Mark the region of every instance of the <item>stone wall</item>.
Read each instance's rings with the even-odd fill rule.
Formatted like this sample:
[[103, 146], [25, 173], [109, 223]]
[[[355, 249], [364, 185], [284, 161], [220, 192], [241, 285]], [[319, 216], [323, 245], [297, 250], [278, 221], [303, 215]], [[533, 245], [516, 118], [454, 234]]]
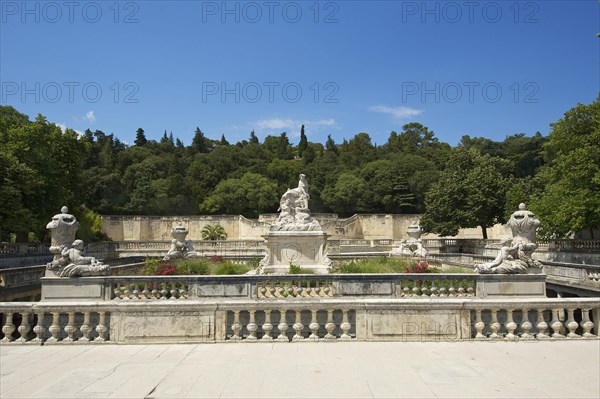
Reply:
[[[268, 231], [269, 225], [277, 219], [277, 214], [260, 215], [258, 220], [249, 219], [238, 215], [147, 216], [103, 216], [102, 231], [115, 241], [171, 240], [171, 228], [180, 224], [188, 228], [189, 232], [187, 239], [192, 240], [201, 240], [201, 229], [206, 225], [213, 224], [220, 224], [226, 231], [229, 239], [235, 240], [258, 239]], [[411, 222], [419, 219], [421, 215], [401, 214], [365, 214], [355, 215], [348, 218], [340, 218], [335, 214], [313, 214], [327, 233], [331, 235], [331, 239], [392, 239], [407, 238], [406, 229]], [[488, 229], [488, 238], [493, 239], [512, 235], [509, 228], [501, 224]], [[478, 227], [469, 229], [461, 229], [455, 238], [481, 238], [481, 231]], [[423, 235], [423, 238], [439, 238], [433, 234]]]

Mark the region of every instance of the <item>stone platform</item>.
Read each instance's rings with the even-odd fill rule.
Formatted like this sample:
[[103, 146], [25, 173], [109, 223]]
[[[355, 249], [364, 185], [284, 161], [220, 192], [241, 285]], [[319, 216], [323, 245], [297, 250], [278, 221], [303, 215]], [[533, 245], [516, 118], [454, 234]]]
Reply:
[[266, 344], [245, 344], [229, 343], [209, 345], [57, 345], [47, 346], [29, 345], [0, 347], [0, 395], [3, 399], [20, 398], [277, 398], [285, 397], [326, 398], [598, 398], [600, 394], [600, 341], [569, 342], [403, 342], [385, 343], [381, 342]]

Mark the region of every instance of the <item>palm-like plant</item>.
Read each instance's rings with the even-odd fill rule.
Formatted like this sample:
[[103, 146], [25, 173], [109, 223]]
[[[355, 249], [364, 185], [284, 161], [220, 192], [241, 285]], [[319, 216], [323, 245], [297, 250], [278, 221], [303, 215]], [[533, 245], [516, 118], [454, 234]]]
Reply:
[[224, 228], [218, 224], [213, 225], [207, 225], [202, 229], [201, 234], [203, 240], [209, 240], [213, 241], [218, 240], [224, 240], [227, 238], [227, 234]]

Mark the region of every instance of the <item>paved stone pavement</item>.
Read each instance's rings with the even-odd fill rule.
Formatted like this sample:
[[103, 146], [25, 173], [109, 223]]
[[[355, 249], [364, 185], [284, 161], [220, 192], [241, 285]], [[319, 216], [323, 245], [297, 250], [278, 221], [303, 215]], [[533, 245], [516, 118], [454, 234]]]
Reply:
[[411, 342], [380, 342], [257, 344], [117, 345], [4, 345], [0, 347], [0, 399], [24, 397], [48, 398], [366, 398], [600, 398], [600, 340], [575, 342], [435, 342], [431, 343]]

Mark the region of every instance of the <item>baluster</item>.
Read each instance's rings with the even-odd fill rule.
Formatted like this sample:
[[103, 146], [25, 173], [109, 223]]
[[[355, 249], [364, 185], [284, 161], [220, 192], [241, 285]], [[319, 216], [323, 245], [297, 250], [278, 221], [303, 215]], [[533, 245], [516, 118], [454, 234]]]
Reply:
[[546, 331], [549, 327], [545, 320], [543, 315], [544, 309], [538, 309], [537, 312], [538, 314], [536, 328], [537, 326], [538, 333], [536, 334], [536, 338], [539, 339], [547, 339], [551, 337], [546, 333]]
[[473, 297], [474, 295], [474, 281], [469, 279], [470, 280], [467, 280], [468, 287], [467, 288], [467, 296], [469, 297]]
[[423, 298], [429, 296], [429, 289], [427, 285], [427, 281], [426, 280], [422, 280], [421, 287], [421, 294]]
[[121, 288], [121, 284], [120, 282], [116, 282], [115, 285], [114, 293], [115, 297], [112, 299], [116, 300], [120, 300], [121, 298], [122, 293]]
[[171, 283], [171, 287], [170, 294], [171, 295], [169, 299], [173, 300], [177, 299], [178, 292], [177, 287], [177, 283], [176, 281], [172, 281]]
[[262, 338], [263, 341], [271, 341], [274, 339], [271, 335], [271, 331], [273, 330], [273, 326], [271, 323], [271, 310], [265, 310], [265, 322], [262, 326], [263, 332], [264, 330], [264, 334]]
[[6, 320], [4, 325], [2, 328], [2, 332], [3, 332], [5, 336], [4, 337], [0, 342], [6, 343], [11, 342], [14, 340], [14, 336], [13, 338], [12, 335], [16, 328], [15, 327], [12, 320], [13, 316], [13, 312], [10, 312], [5, 314]]
[[497, 313], [498, 309], [491, 309], [491, 318], [490, 325], [491, 333], [489, 338], [492, 339], [502, 339], [502, 335], [498, 334], [501, 326], [497, 318]]
[[140, 292], [138, 288], [138, 282], [134, 280], [133, 287], [134, 288], [132, 293], [133, 297], [132, 299], [136, 300], [140, 299], [139, 296]]
[[304, 326], [301, 321], [301, 310], [295, 310], [295, 322], [292, 326], [296, 333], [295, 334], [292, 339], [292, 341], [300, 341], [305, 339], [302, 335], [302, 331], [304, 327]]
[[446, 286], [446, 280], [440, 280], [439, 296], [440, 298], [445, 297], [447, 297], [446, 293], [446, 289], [445, 284]]
[[297, 298], [301, 298], [304, 297], [305, 289], [302, 285], [302, 281], [300, 280], [298, 280], [297, 285]]
[[67, 335], [68, 336], [63, 339], [63, 342], [70, 342], [68, 343], [74, 342], [73, 335], [76, 329], [75, 328], [74, 324], [75, 312], [71, 311], [69, 312], [68, 313], [68, 320], [66, 326], [64, 327], [64, 331]]
[[351, 336], [349, 334], [350, 328], [351, 330], [351, 325], [348, 320], [348, 310], [344, 309], [342, 309], [343, 315], [343, 319], [341, 324], [340, 327], [342, 330], [342, 334], [339, 339], [342, 340], [351, 340]]
[[318, 333], [319, 325], [317, 319], [317, 310], [311, 310], [311, 315], [312, 315], [310, 324], [309, 325], [309, 329], [311, 330], [311, 334], [309, 335], [308, 339], [316, 342], [319, 341]]
[[464, 280], [458, 280], [458, 291], [457, 289], [458, 295], [456, 296], [460, 297], [464, 297], [465, 295], [465, 290], [463, 286]]
[[130, 290], [130, 283], [125, 282], [127, 283], [125, 283], [124, 295], [123, 299], [125, 300], [129, 300], [130, 298], [131, 291]]
[[158, 288], [158, 283], [157, 281], [153, 281], [152, 283], [152, 287], [151, 294], [152, 299], [158, 299], [159, 292], [158, 291], [157, 286]]
[[419, 283], [417, 279], [413, 279], [412, 282], [413, 282], [413, 286], [411, 296], [412, 297], [418, 296], [420, 291], [419, 288]]
[[436, 283], [437, 283], [437, 280], [432, 280], [431, 282], [431, 286], [430, 290], [431, 292], [430, 297], [438, 297], [439, 295], [439, 289]]
[[166, 300], [167, 299], [167, 295], [169, 292], [167, 289], [167, 283], [163, 281], [161, 284], [161, 289], [160, 293], [161, 295], [160, 299], [162, 300]]
[[597, 336], [591, 333], [592, 328], [594, 327], [594, 323], [590, 320], [589, 313], [591, 309], [582, 309], [582, 319], [581, 324], [580, 324], [584, 332], [583, 333], [583, 338], [597, 338]]
[[550, 326], [551, 327], [553, 331], [552, 338], [557, 339], [562, 339], [566, 337], [561, 333], [562, 327], [563, 329], [563, 324], [560, 320], [560, 317], [559, 312], [563, 313], [563, 309], [553, 309], [552, 312], [552, 320]]
[[256, 341], [257, 339], [256, 333], [258, 328], [258, 326], [255, 322], [255, 310], [250, 310], [249, 313], [249, 321], [246, 327], [247, 330], [249, 334], [246, 338], [245, 340], [248, 341]]
[[270, 299], [276, 299], [275, 292], [276, 294], [275, 283], [274, 281], [269, 281], [268, 283], [267, 281], [268, 291], [268, 292]]
[[45, 327], [43, 326], [44, 314], [43, 312], [39, 312], [38, 314], [37, 312], [37, 322], [33, 329], [33, 330], [36, 335], [36, 337], [31, 341], [33, 342], [40, 343], [44, 342], [42, 337], [45, 330]]
[[286, 332], [288, 328], [288, 325], [286, 321], [286, 310], [282, 309], [281, 311], [280, 309], [280, 321], [277, 327], [279, 327], [278, 328], [280, 332], [279, 336], [277, 337], [277, 341], [285, 342], [289, 342], [289, 338], [287, 337]]
[[568, 318], [566, 322], [566, 325], [569, 330], [569, 333], [567, 334], [567, 338], [573, 339], [574, 338], [581, 338], [581, 335], [577, 334], [576, 330], [579, 326], [579, 324], [575, 321], [574, 317], [574, 313], [575, 309], [574, 308], [570, 308], [568, 309], [567, 310], [568, 314]]
[[180, 283], [179, 298], [177, 299], [183, 300], [187, 299], [188, 293], [188, 288], [187, 283], [182, 281]]
[[327, 333], [324, 338], [325, 341], [335, 341], [336, 339], [335, 335], [333, 335], [334, 329], [335, 331], [336, 326], [333, 321], [333, 309], [327, 309], [327, 322], [325, 326]]
[[84, 319], [82, 324], [80, 327], [80, 332], [82, 333], [82, 337], [78, 339], [77, 343], [78, 342], [82, 343], [91, 341], [90, 340], [89, 335], [91, 331], [90, 324], [90, 312], [85, 310], [84, 315]]
[[23, 312], [22, 315], [22, 321], [20, 325], [17, 330], [20, 334], [20, 339], [19, 337], [18, 341], [24, 343], [28, 341], [28, 337], [27, 336], [31, 329], [31, 324], [30, 326], [29, 319], [30, 313], [28, 312]]
[[148, 296], [149, 295], [148, 282], [146, 281], [144, 281], [144, 287], [142, 293], [144, 299], [149, 299]]
[[331, 293], [330, 283], [331, 284], [329, 281], [326, 281], [325, 286], [322, 290], [324, 294], [325, 297], [329, 297], [332, 296]]
[[485, 329], [485, 324], [482, 319], [481, 315], [482, 311], [481, 309], [476, 309], [476, 321], [475, 325], [476, 333], [475, 339], [478, 340], [482, 340], [486, 339], [486, 337], [483, 333], [484, 327]]
[[[278, 282], [278, 287], [276, 290], [277, 294], [277, 298], [284, 298], [287, 291], [284, 285], [288, 285], [289, 283], [286, 281], [281, 280], [279, 281]], [[273, 282], [273, 285], [275, 285], [275, 282]]]
[[58, 342], [59, 338], [60, 328], [59, 321], [60, 313], [58, 312], [52, 312], [52, 316], [53, 318], [51, 326], [49, 328], [49, 332], [53, 335], [45, 341], [47, 342], [45, 343], [51, 343]]
[[448, 293], [448, 297], [456, 297], [455, 292], [456, 294], [456, 290], [454, 286], [455, 281], [453, 280], [449, 280], [449, 286]]
[[533, 326], [531, 322], [529, 321], [528, 317], [528, 313], [529, 309], [523, 307], [522, 312], [522, 319], [520, 327], [522, 331], [520, 338], [524, 340], [530, 340], [535, 339], [533, 335], [529, 333]]
[[315, 280], [315, 285], [314, 292], [316, 297], [321, 297], [321, 293], [320, 280]]
[[513, 333], [516, 330], [517, 326], [513, 319], [513, 309], [511, 308], [506, 309], [507, 315], [507, 320], [505, 326], [508, 332], [507, 333], [504, 339], [506, 340], [513, 341], [515, 340], [519, 337]]
[[260, 286], [257, 285], [257, 297], [260, 299], [266, 299], [267, 297], [266, 292], [267, 294], [267, 288], [266, 288], [262, 285], [265, 283], [260, 283], [259, 282]]
[[403, 293], [402, 296], [403, 297], [405, 298], [409, 296], [409, 292], [410, 290], [408, 284], [408, 280], [406, 279], [401, 283], [403, 284], [402, 293]]
[[239, 315], [240, 311], [235, 310], [237, 311], [234, 311], [234, 319], [231, 327], [233, 332], [233, 336], [229, 338], [232, 341], [237, 341], [241, 340], [240, 332], [241, 330], [241, 325], [239, 321]]
[[98, 337], [93, 341], [96, 342], [105, 342], [106, 340], [105, 335], [108, 330], [107, 326], [106, 325], [106, 316], [104, 311], [100, 311], [102, 312], [98, 312], [99, 316], [99, 320], [98, 324], [95, 329], [98, 334]]

